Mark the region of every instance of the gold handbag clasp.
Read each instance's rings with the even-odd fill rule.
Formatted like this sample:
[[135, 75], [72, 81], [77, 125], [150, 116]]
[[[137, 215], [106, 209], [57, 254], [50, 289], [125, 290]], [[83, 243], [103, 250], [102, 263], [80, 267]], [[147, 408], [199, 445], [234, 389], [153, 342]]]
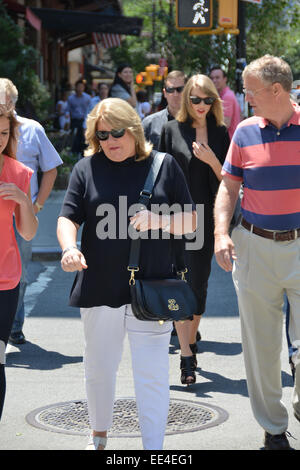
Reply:
[[184, 270], [180, 271], [177, 272], [178, 277], [180, 274], [181, 276], [181, 280], [185, 281], [186, 282], [185, 274], [189, 271], [188, 270], [186, 267]]
[[128, 266], [127, 269], [127, 270], [131, 272], [131, 276], [129, 282], [129, 284], [130, 286], [135, 285], [135, 275], [134, 273], [139, 271], [139, 267], [137, 267], [133, 268]]

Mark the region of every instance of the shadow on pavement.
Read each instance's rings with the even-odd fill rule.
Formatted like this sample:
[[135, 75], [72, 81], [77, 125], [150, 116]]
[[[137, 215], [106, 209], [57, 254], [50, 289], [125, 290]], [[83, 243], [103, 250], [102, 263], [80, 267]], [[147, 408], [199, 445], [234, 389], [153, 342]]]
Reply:
[[29, 265], [29, 282], [25, 296], [25, 308], [26, 316], [35, 317], [49, 317], [72, 318], [80, 318], [80, 313], [79, 308], [70, 307], [68, 304], [70, 291], [75, 277], [75, 273], [67, 273], [62, 270], [59, 261], [48, 261], [46, 262], [31, 262]]
[[[242, 347], [241, 343], [235, 342], [224, 342], [206, 341], [202, 340], [197, 343], [199, 353], [206, 352], [211, 352], [217, 355], [226, 356], [231, 356], [238, 355], [242, 353]], [[171, 339], [171, 343], [169, 349], [169, 354], [180, 354], [180, 349], [179, 344], [177, 339], [175, 340]]]
[[[240, 395], [246, 397], [250, 396], [248, 394], [246, 379], [234, 380], [217, 373], [208, 371], [197, 367], [196, 372], [197, 382], [189, 387], [185, 385], [171, 385], [169, 390], [177, 391], [181, 391], [183, 390], [197, 397], [206, 398], [212, 398], [214, 393], [221, 393], [233, 395]], [[282, 374], [282, 387], [293, 387], [293, 381], [292, 376], [283, 371]], [[178, 363], [178, 376], [180, 373]]]
[[[233, 395], [237, 394], [243, 396], [248, 397], [247, 385], [245, 379], [233, 380], [220, 374], [203, 370], [199, 367], [197, 367], [196, 372], [197, 382], [194, 384], [188, 387], [185, 385], [171, 385], [169, 390], [180, 391], [185, 390], [186, 392], [198, 397], [205, 398], [209, 398], [213, 397], [215, 392], [219, 393], [223, 393]], [[178, 372], [179, 375], [179, 369]]]
[[7, 353], [6, 360], [6, 367], [15, 368], [22, 368], [30, 370], [53, 370], [62, 368], [65, 365], [79, 363], [83, 361], [82, 356], [67, 356], [55, 351], [48, 351], [33, 343], [28, 341], [23, 345], [18, 346], [18, 351], [15, 350]]

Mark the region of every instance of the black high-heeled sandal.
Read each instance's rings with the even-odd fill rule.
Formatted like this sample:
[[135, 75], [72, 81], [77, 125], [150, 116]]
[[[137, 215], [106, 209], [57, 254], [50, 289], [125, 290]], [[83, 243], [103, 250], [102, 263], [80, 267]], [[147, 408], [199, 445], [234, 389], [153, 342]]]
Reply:
[[190, 385], [195, 383], [196, 381], [195, 368], [196, 368], [193, 356], [187, 356], [185, 357], [181, 356], [180, 368], [181, 370], [181, 383], [183, 384]]
[[194, 344], [189, 344], [189, 346], [193, 355], [194, 363], [195, 363], [195, 367], [197, 367], [197, 359], [196, 355], [198, 351], [197, 343], [192, 343]]

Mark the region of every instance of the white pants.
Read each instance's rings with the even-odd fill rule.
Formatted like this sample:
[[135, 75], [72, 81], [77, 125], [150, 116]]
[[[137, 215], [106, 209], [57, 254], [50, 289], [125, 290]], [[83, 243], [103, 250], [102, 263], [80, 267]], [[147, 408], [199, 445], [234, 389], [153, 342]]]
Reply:
[[251, 233], [240, 225], [233, 230], [232, 236], [235, 246], [237, 258], [234, 264], [233, 278], [238, 298], [241, 325], [243, 349], [249, 394], [252, 407], [255, 417], [264, 430], [272, 434], [280, 434], [286, 431], [288, 424], [288, 412], [282, 401], [281, 366], [282, 334], [284, 317], [283, 312], [284, 294], [287, 295], [290, 305], [290, 314], [289, 333], [291, 342], [297, 349], [293, 357], [296, 367], [295, 382], [293, 394], [293, 406], [296, 412], [300, 415], [300, 274], [300, 238], [294, 241], [278, 242], [264, 238]]
[[85, 368], [85, 379], [90, 423], [93, 430], [98, 431], [104, 431], [109, 429], [112, 423], [116, 378], [118, 367], [121, 360], [124, 338], [127, 331], [131, 350], [132, 364], [138, 414], [144, 449], [153, 450], [158, 450], [162, 449], [169, 408], [169, 359], [168, 355], [170, 336], [172, 326], [171, 322], [165, 322], [162, 326], [157, 322], [138, 321], [133, 314], [130, 305], [125, 305], [119, 308], [112, 308], [105, 306], [80, 309], [84, 328], [85, 344], [84, 364]]

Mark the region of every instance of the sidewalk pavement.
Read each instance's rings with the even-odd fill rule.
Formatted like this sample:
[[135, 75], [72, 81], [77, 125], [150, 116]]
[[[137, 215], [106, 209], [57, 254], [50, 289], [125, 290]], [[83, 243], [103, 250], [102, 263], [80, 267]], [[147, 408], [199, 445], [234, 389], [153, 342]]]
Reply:
[[57, 218], [62, 205], [65, 192], [64, 190], [53, 190], [48, 199], [42, 211], [38, 214], [39, 222], [39, 226], [38, 231], [33, 241], [32, 250], [32, 260], [58, 260], [61, 256], [61, 250], [56, 235], [56, 230]]
[[[82, 356], [83, 350], [83, 338], [79, 309], [68, 307], [68, 296], [74, 277], [73, 273], [63, 273], [59, 261], [61, 251], [56, 238], [56, 222], [65, 191], [53, 191], [44, 208], [39, 215], [40, 225], [33, 244], [33, 261], [30, 267], [30, 281], [25, 298], [26, 314], [24, 329], [27, 343], [17, 347], [9, 345], [7, 349], [7, 393], [0, 429], [0, 450], [84, 450], [87, 441], [85, 436], [63, 433], [41, 429], [29, 423], [27, 417], [35, 410], [55, 404], [81, 400], [85, 399]], [[259, 450], [263, 444], [263, 431], [253, 418], [248, 395], [243, 360], [236, 298], [230, 274], [223, 272], [214, 261], [209, 285], [207, 311], [200, 324], [202, 339], [199, 344], [197, 383], [189, 387], [181, 385], [179, 369], [180, 353], [176, 336], [170, 339], [170, 398], [185, 404], [197, 404], [201, 407], [218, 407], [224, 411], [222, 422], [191, 432], [182, 432], [166, 435], [164, 449], [177, 452], [199, 450]], [[289, 411], [290, 420], [288, 429], [297, 440], [290, 439], [291, 445], [300, 451], [300, 427], [293, 415], [291, 402], [292, 382], [288, 361], [287, 347], [283, 347], [282, 362], [283, 400]], [[135, 396], [131, 368], [129, 344], [126, 338], [117, 380], [116, 399]], [[108, 441], [107, 450], [112, 451], [124, 450], [131, 451], [142, 449], [141, 437], [111, 437]]]

